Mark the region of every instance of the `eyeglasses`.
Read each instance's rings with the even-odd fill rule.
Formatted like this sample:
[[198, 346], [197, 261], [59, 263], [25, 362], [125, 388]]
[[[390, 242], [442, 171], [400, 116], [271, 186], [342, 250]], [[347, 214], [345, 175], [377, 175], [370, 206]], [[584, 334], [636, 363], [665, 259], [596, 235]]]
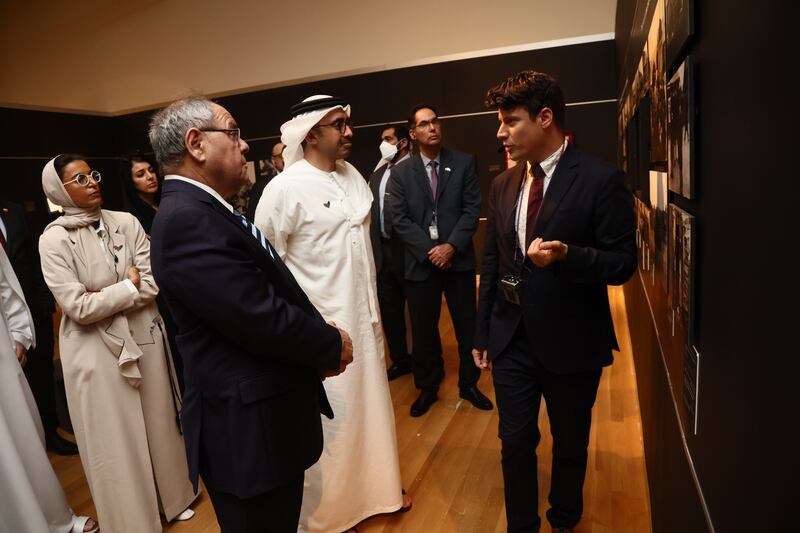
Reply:
[[332, 127], [338, 130], [341, 134], [345, 134], [348, 127], [352, 130], [352, 122], [348, 119], [339, 119], [329, 124], [317, 124], [316, 127]]
[[76, 175], [73, 179], [64, 183], [65, 186], [71, 183], [76, 182], [82, 186], [86, 186], [89, 182], [90, 179], [97, 183], [101, 182], [101, 173], [98, 171], [92, 171], [88, 174], [80, 174]]
[[440, 120], [438, 117], [434, 117], [434, 118], [428, 121], [422, 121], [416, 124], [414, 129], [422, 129], [424, 130], [430, 128], [431, 126], [435, 127], [440, 124]]
[[238, 142], [241, 137], [241, 133], [240, 128], [228, 128], [224, 129], [218, 128], [201, 128], [200, 131], [207, 132], [221, 132], [225, 133], [231, 137], [234, 142]]

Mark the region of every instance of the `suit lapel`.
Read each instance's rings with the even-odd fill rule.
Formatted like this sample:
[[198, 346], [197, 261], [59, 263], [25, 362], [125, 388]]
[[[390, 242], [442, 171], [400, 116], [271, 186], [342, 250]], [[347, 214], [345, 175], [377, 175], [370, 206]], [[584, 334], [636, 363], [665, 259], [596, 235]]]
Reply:
[[[509, 206], [509, 209], [502, 210], [509, 214], [506, 224], [506, 230], [511, 232], [512, 234], [516, 232], [516, 220], [518, 207], [517, 203], [520, 195], [520, 189], [526, 173], [526, 163], [520, 163], [515, 166], [504, 194], [503, 202], [505, 206]], [[513, 239], [516, 241], [516, 237]]]
[[421, 190], [423, 190], [431, 204], [433, 204], [433, 199], [430, 182], [425, 167], [419, 154], [415, 154], [412, 158], [412, 165], [414, 173]]
[[385, 164], [376, 170], [372, 175], [370, 179], [370, 186], [373, 196], [372, 215], [372, 225], [380, 224], [380, 184], [383, 175], [386, 170], [388, 164]]
[[450, 152], [446, 149], [442, 149], [440, 156], [440, 160], [438, 168], [438, 197], [442, 196], [453, 172], [453, 160]]
[[534, 235], [541, 235], [544, 229], [552, 216], [555, 212], [564, 196], [569, 189], [576, 178], [579, 164], [575, 150], [570, 146], [568, 146], [556, 168], [543, 200], [542, 206], [536, 220], [534, 231]]
[[114, 222], [104, 219], [107, 228], [110, 244], [112, 248], [112, 253], [115, 257], [115, 266], [119, 279], [124, 279], [127, 273], [126, 271], [128, 262], [125, 259], [126, 250], [125, 241], [125, 237], [119, 230], [119, 226]]

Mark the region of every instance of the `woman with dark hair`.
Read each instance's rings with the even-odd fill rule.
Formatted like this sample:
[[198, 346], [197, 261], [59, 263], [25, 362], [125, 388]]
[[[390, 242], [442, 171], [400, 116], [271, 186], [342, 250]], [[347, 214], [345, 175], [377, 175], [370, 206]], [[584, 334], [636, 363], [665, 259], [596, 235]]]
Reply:
[[126, 159], [123, 159], [121, 165], [121, 175], [124, 193], [123, 204], [124, 210], [132, 214], [139, 220], [147, 235], [151, 234], [151, 227], [160, 199], [162, 179], [157, 175], [152, 164], [141, 155], [136, 154]]
[[64, 312], [58, 336], [68, 406], [84, 470], [104, 530], [116, 533], [157, 533], [163, 531], [159, 511], [169, 520], [190, 518], [194, 513], [187, 508], [197, 498], [189, 481], [187, 460], [179, 423], [180, 400], [162, 320], [154, 301], [158, 292], [150, 268], [149, 241], [140, 223], [129, 213], [101, 210], [100, 173], [92, 170], [82, 156], [61, 155], [46, 163], [42, 173], [43, 190], [49, 200], [63, 208], [65, 214], [48, 225], [40, 239], [39, 247], [45, 281]]
[[[139, 154], [135, 154], [121, 161], [121, 176], [123, 184], [124, 195], [123, 202], [124, 210], [134, 215], [139, 221], [148, 237], [151, 232], [152, 223], [160, 201], [162, 177], [157, 175], [152, 164], [145, 158]], [[165, 326], [179, 387], [182, 395], [184, 388], [183, 363], [175, 338], [177, 326], [163, 297], [157, 296], [156, 302]]]

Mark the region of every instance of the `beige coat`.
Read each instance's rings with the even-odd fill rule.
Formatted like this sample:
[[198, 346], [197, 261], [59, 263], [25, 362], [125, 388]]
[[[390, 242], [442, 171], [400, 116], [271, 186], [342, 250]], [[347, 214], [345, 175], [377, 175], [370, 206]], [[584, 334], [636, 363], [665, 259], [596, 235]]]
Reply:
[[[171, 362], [160, 316], [154, 300], [158, 291], [151, 273], [148, 240], [139, 222], [131, 214], [103, 210], [102, 219], [108, 230], [108, 240], [105, 245], [112, 262], [88, 261], [76, 238], [80, 230], [87, 245], [103, 242], [91, 231], [54, 226], [44, 231], [39, 244], [44, 278], [64, 313], [59, 334], [61, 359], [69, 409], [82, 462], [104, 533], [142, 533], [162, 531], [159, 510], [170, 520], [187, 508], [195, 497], [189, 479], [184, 445], [176, 421], [176, 408], [179, 404]], [[142, 378], [137, 389], [120, 372], [117, 357], [101, 339], [96, 322], [106, 327], [120, 312], [127, 318], [131, 336], [142, 352], [137, 365]], [[141, 279], [137, 294], [125, 282], [130, 265], [138, 267]]]

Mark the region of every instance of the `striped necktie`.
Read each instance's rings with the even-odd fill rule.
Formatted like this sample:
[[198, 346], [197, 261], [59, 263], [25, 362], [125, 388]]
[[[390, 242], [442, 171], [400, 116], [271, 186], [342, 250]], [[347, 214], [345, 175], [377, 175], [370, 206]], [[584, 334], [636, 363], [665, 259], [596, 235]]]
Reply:
[[271, 258], [275, 259], [275, 256], [273, 252], [272, 247], [266, 239], [262, 232], [242, 214], [236, 211], [232, 212], [241, 222], [246, 229], [260, 244], [270, 254]]

